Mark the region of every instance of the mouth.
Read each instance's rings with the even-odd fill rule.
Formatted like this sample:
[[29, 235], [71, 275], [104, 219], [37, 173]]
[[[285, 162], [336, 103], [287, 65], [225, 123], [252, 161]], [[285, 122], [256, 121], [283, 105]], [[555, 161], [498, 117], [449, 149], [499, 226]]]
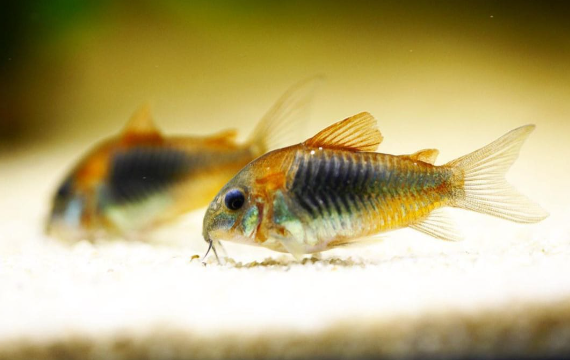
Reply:
[[81, 228], [72, 226], [59, 219], [52, 219], [47, 220], [44, 226], [44, 233], [48, 236], [58, 238], [65, 241], [75, 241], [83, 239], [90, 239], [94, 237], [93, 233]]

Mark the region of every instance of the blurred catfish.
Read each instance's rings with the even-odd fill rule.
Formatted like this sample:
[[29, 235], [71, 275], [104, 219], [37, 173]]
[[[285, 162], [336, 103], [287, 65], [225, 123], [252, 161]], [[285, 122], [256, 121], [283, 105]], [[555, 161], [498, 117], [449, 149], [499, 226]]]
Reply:
[[97, 145], [75, 166], [56, 191], [47, 226], [47, 233], [66, 240], [92, 239], [110, 235], [114, 236], [133, 237], [175, 219], [182, 214], [207, 205], [224, 184], [249, 162], [270, 150], [287, 144], [299, 123], [306, 120], [310, 101], [320, 78], [311, 78], [295, 85], [285, 93], [261, 120], [247, 141], [241, 143], [235, 142], [236, 130], [229, 130], [205, 137], [190, 136], [180, 137], [165, 137], [154, 125], [148, 105], [143, 106], [134, 114], [120, 134]]

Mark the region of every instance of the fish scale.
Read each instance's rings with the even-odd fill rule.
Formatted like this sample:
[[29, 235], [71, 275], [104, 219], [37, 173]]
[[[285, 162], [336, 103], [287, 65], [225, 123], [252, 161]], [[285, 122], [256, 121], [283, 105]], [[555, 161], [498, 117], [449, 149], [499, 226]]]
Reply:
[[324, 232], [349, 233], [364, 236], [379, 231], [385, 231], [401, 227], [424, 217], [432, 210], [447, 203], [450, 193], [447, 189], [451, 186], [451, 170], [444, 168], [437, 169], [432, 165], [384, 154], [360, 153], [345, 152], [323, 149], [318, 151], [301, 148], [297, 152], [293, 160], [294, 177], [289, 189], [301, 215], [312, 219], [314, 229], [334, 230]]

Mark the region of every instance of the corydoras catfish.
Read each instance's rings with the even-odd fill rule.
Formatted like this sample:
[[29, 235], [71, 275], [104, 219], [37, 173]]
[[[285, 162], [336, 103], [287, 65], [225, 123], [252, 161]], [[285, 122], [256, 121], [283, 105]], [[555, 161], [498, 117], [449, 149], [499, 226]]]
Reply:
[[52, 207], [47, 226], [48, 233], [68, 240], [91, 239], [109, 236], [136, 237], [193, 210], [206, 206], [219, 189], [246, 164], [270, 150], [285, 145], [297, 130], [298, 125], [307, 119], [309, 104], [319, 78], [312, 78], [293, 85], [265, 115], [245, 142], [236, 142], [236, 130], [228, 130], [209, 136], [166, 136], [154, 125], [148, 106], [143, 106], [134, 114], [120, 134], [103, 141], [90, 150], [72, 169], [55, 192]]
[[517, 157], [522, 144], [534, 129], [534, 125], [523, 126], [508, 133], [485, 147], [443, 165], [434, 165], [438, 153], [437, 149], [425, 149], [409, 155], [393, 155], [374, 152], [383, 139], [375, 120], [369, 113], [361, 113], [332, 125], [301, 144], [287, 147], [270, 152], [250, 163], [222, 188], [207, 210], [203, 224], [203, 237], [215, 249], [220, 239], [264, 247], [281, 252], [289, 252], [296, 257], [361, 242], [365, 238], [398, 228], [409, 227], [439, 239], [456, 240], [461, 237], [445, 213], [445, 207], [457, 207], [491, 215], [521, 223], [535, 223], [547, 217], [546, 211], [516, 191], [505, 179], [505, 174]]

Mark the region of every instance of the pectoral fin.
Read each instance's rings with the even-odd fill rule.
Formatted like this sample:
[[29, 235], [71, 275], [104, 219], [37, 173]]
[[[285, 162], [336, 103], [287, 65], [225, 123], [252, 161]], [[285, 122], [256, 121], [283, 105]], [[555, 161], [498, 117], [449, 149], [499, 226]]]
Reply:
[[294, 239], [280, 238], [278, 240], [283, 247], [298, 261], [302, 260], [303, 256], [305, 253], [303, 246]]

